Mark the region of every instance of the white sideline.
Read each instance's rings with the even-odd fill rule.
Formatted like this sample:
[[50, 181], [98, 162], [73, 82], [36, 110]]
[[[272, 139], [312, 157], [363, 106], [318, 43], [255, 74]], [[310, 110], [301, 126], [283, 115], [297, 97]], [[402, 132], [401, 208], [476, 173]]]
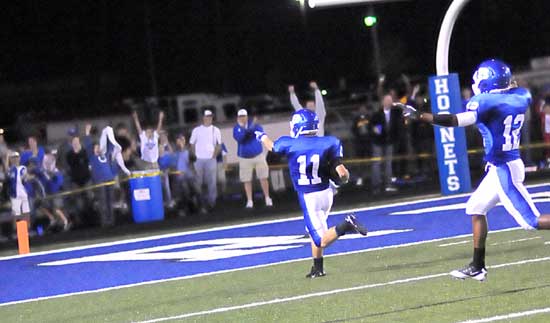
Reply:
[[[134, 238], [109, 242], [72, 247], [32, 253], [28, 254], [0, 257], [0, 261], [14, 259], [30, 257], [50, 254], [81, 250], [91, 248], [106, 247], [123, 244], [154, 240], [201, 233], [248, 227], [267, 224], [271, 224], [289, 221], [300, 220], [304, 218], [302, 216], [279, 219], [245, 223], [234, 225], [223, 226], [206, 229], [192, 230], [146, 237], [140, 238]], [[440, 197], [423, 199], [415, 201], [399, 202], [394, 203], [368, 207], [351, 209], [332, 212], [330, 215], [335, 215], [363, 211], [373, 210], [412, 204], [458, 198], [468, 195], [469, 193], [465, 194], [459, 194], [451, 196]], [[528, 187], [534, 187], [545, 186], [548, 184], [539, 184]]]
[[[246, 267], [225, 270], [203, 273], [187, 276], [169, 278], [129, 284], [84, 291], [48, 296], [34, 298], [22, 300], [3, 303], [0, 303], [0, 307], [32, 302], [80, 295], [103, 292], [120, 289], [160, 283], [196, 278], [233, 272], [262, 268], [280, 264], [284, 264], [308, 260], [312, 259], [309, 257], [296, 259]], [[396, 245], [359, 250], [326, 255], [325, 258], [346, 255], [389, 249], [393, 249], [424, 244], [434, 242], [463, 237], [471, 236], [471, 234], [466, 234], [455, 236], [414, 242]], [[520, 227], [491, 231], [490, 234], [494, 233], [519, 230], [522, 228]]]
[[502, 320], [506, 320], [510, 319], [523, 317], [533, 315], [545, 313], [549, 313], [550, 311], [550, 307], [546, 308], [544, 308], [532, 310], [521, 312], [512, 313], [508, 314], [495, 316], [481, 319], [470, 320], [459, 322], [460, 323], [479, 323], [492, 322]]
[[[290, 221], [303, 219], [302, 216], [281, 219], [252, 222], [234, 225], [216, 227], [214, 228], [186, 231], [139, 238], [134, 238], [123, 240], [72, 247], [36, 252], [28, 254], [0, 257], [0, 261], [58, 253], [64, 252], [81, 250], [90, 248], [105, 247], [116, 245], [161, 239], [186, 235], [209, 232], [246, 227]], [[373, 206], [331, 212], [331, 215], [335, 215], [356, 212], [374, 210], [405, 205], [458, 198], [470, 195], [472, 193], [465, 193], [451, 196], [446, 196], [422, 199], [414, 201], [399, 202], [388, 204]], [[550, 184], [535, 184], [526, 186], [528, 188], [534, 188], [546, 186]]]
[[[173, 316], [134, 322], [137, 323], [150, 323], [181, 319], [197, 316], [206, 315], [256, 307], [311, 298], [336, 294], [374, 288], [400, 284], [419, 281], [436, 278], [449, 275], [448, 273], [439, 273], [435, 274], [415, 277], [390, 281], [389, 282], [372, 284], [339, 289], [321, 292], [306, 294], [285, 298], [277, 298], [269, 301], [257, 302], [242, 305], [227, 307], [223, 307], [210, 310], [189, 313]], [[544, 257], [542, 258], [536, 258], [490, 266], [488, 268], [494, 269], [530, 263], [541, 262], [550, 260], [550, 257]], [[491, 322], [489, 321], [467, 321], [468, 323], [479, 322]]]

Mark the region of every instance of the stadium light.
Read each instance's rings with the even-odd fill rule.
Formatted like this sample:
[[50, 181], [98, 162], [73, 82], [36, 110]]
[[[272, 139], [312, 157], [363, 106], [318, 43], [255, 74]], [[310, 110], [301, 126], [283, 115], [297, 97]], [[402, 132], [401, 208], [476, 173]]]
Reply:
[[326, 7], [343, 6], [348, 5], [369, 4], [386, 2], [405, 1], [410, 1], [408, 0], [309, 0], [308, 3], [310, 8], [321, 8]]
[[365, 26], [369, 28], [369, 27], [373, 27], [377, 22], [377, 17], [375, 16], [369, 15], [364, 17], [364, 22]]

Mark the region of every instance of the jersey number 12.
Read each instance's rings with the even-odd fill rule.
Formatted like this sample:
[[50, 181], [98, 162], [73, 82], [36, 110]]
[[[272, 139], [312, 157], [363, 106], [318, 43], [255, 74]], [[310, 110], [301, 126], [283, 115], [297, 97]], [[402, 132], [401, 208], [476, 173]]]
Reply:
[[299, 170], [300, 176], [298, 180], [298, 185], [313, 185], [321, 183], [322, 179], [318, 175], [319, 166], [320, 162], [320, 158], [319, 154], [315, 154], [310, 157], [309, 161], [312, 165], [311, 170], [311, 179], [309, 178], [307, 172], [306, 174], [307, 168], [307, 155], [301, 155], [296, 159], [299, 164]]
[[[513, 149], [518, 149], [520, 143], [519, 137], [522, 126], [524, 122], [524, 114], [518, 114], [514, 120], [512, 114], [506, 117], [503, 123], [505, 127], [503, 134], [505, 141], [502, 147], [502, 151], [509, 151]], [[511, 129], [513, 125], [518, 125], [515, 129]]]

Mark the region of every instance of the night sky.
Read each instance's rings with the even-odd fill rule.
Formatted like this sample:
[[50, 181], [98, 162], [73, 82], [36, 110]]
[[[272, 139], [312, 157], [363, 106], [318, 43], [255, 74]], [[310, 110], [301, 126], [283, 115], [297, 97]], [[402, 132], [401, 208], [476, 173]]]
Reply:
[[[140, 96], [150, 95], [153, 91], [149, 74], [146, 29], [146, 11], [150, 13], [151, 46], [157, 80], [157, 92], [161, 95], [202, 91], [248, 93], [285, 91], [287, 83], [305, 84], [309, 79], [317, 79], [322, 86], [335, 87], [339, 77], [346, 77], [350, 84], [375, 81], [371, 35], [361, 22], [368, 9], [366, 5], [335, 9], [307, 10], [304, 20], [296, 0], [240, 0], [58, 1], [20, 0], [3, 4], [2, 28], [4, 37], [1, 56], [0, 85], [33, 81], [47, 81], [76, 76], [97, 84], [106, 76], [113, 77], [115, 84], [109, 95], [113, 97]], [[462, 82], [467, 82], [474, 66], [486, 57], [499, 57], [516, 68], [528, 65], [530, 57], [550, 55], [550, 0], [472, 0], [456, 24], [451, 45], [450, 70], [461, 72]], [[382, 71], [390, 76], [402, 73], [423, 77], [435, 73], [435, 47], [440, 24], [450, 0], [414, 0], [373, 6], [379, 19], [378, 28], [382, 58]], [[84, 89], [88, 96], [101, 96], [98, 86]]]

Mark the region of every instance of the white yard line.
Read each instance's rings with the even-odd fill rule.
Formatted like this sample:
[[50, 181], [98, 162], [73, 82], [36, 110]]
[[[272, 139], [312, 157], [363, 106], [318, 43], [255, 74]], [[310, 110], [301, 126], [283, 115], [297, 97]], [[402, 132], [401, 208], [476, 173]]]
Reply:
[[506, 241], [502, 242], [500, 242], [492, 243], [491, 246], [495, 246], [505, 244], [511, 244], [511, 243], [527, 241], [532, 240], [538, 239], [542, 238], [539, 236], [535, 236], [537, 237], [525, 238], [519, 239]]
[[537, 309], [522, 312], [510, 313], [508, 314], [495, 316], [481, 319], [470, 320], [459, 322], [460, 323], [481, 323], [498, 321], [503, 320], [507, 320], [517, 318], [534, 315], [538, 314], [549, 313], [550, 313], [550, 307], [545, 308]]
[[[194, 312], [142, 321], [136, 323], [148, 323], [161, 322], [211, 314], [226, 312], [263, 306], [306, 299], [356, 291], [375, 288], [408, 283], [437, 278], [449, 275], [448, 273], [439, 273], [435, 274], [415, 277], [390, 281], [388, 282], [364, 285], [321, 292], [300, 295], [284, 298], [277, 298], [269, 301], [255, 302], [236, 306], [226, 307], [222, 307], [204, 311]], [[550, 257], [545, 257], [543, 258], [535, 258], [515, 262], [507, 263], [487, 267], [492, 269], [546, 261], [550, 260]], [[466, 321], [470, 323], [477, 322], [491, 322], [489, 321]]]
[[461, 241], [455, 242], [443, 244], [442, 244], [437, 247], [445, 247], [450, 246], [463, 244], [470, 243], [473, 241], [471, 240], [463, 240]]

